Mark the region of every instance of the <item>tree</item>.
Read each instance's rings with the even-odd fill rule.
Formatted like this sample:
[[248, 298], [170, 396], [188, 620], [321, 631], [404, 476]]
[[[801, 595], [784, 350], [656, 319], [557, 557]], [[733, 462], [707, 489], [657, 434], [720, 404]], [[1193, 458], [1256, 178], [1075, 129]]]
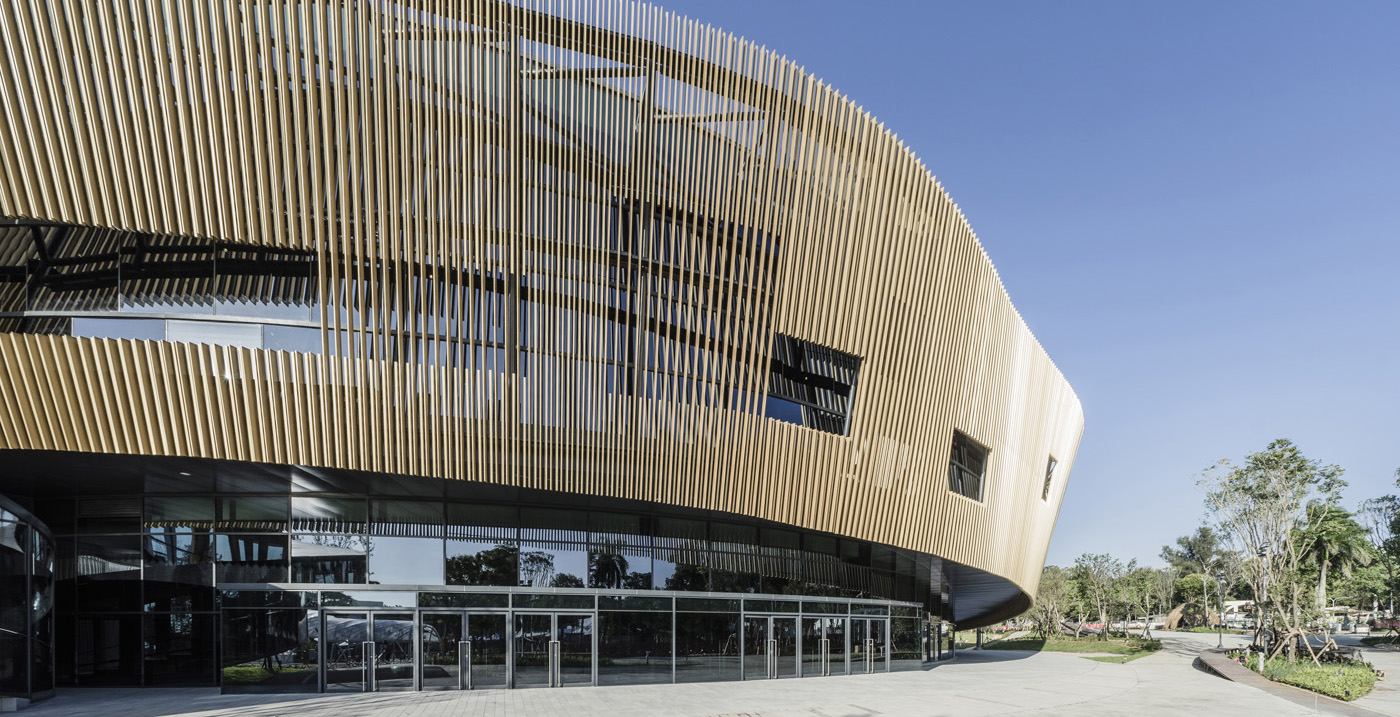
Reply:
[[[1277, 439], [1263, 451], [1250, 454], [1242, 465], [1236, 466], [1224, 459], [1203, 473], [1199, 480], [1207, 493], [1206, 504], [1229, 540], [1251, 560], [1255, 568], [1246, 574], [1264, 610], [1265, 623], [1270, 624], [1275, 655], [1287, 645], [1289, 660], [1295, 659], [1293, 638], [1306, 638], [1304, 627], [1313, 613], [1299, 578], [1300, 565], [1309, 550], [1308, 536], [1314, 526], [1309, 521], [1326, 513], [1307, 510], [1310, 504], [1337, 505], [1344, 484], [1341, 468], [1306, 458], [1296, 446], [1286, 439]], [[1265, 600], [1265, 583], [1273, 588]]]
[[1327, 607], [1327, 584], [1329, 572], [1334, 567], [1346, 577], [1350, 577], [1354, 568], [1369, 565], [1371, 560], [1366, 530], [1353, 519], [1350, 513], [1334, 505], [1316, 503], [1308, 506], [1308, 522], [1310, 534], [1299, 536], [1300, 542], [1306, 545], [1305, 559], [1316, 566], [1319, 576], [1315, 592], [1317, 609], [1321, 610]]
[[[1130, 562], [1123, 577], [1118, 581], [1118, 591], [1120, 600], [1126, 609], [1125, 618], [1130, 619], [1136, 614], [1144, 618], [1143, 637], [1150, 634], [1150, 609], [1153, 599], [1156, 570], [1148, 568], [1133, 568], [1134, 563]], [[1125, 619], [1125, 633], [1127, 628]]]
[[1084, 589], [1093, 606], [1097, 610], [1103, 629], [1101, 637], [1106, 637], [1108, 631], [1109, 617], [1118, 582], [1125, 572], [1125, 566], [1121, 561], [1106, 554], [1083, 554], [1076, 559], [1074, 575]]
[[1179, 537], [1176, 541], [1176, 547], [1163, 546], [1160, 557], [1179, 573], [1183, 574], [1194, 573], [1210, 573], [1212, 568], [1220, 559], [1225, 551], [1222, 549], [1220, 536], [1210, 526], [1200, 526], [1194, 534]]
[[[1395, 608], [1396, 571], [1400, 564], [1400, 540], [1396, 537], [1400, 529], [1400, 498], [1392, 494], [1364, 501], [1357, 515], [1358, 522], [1366, 529], [1369, 540], [1375, 549], [1374, 554], [1385, 575], [1386, 594], [1388, 598], [1388, 609], [1393, 615]], [[1400, 470], [1396, 470], [1397, 485], [1400, 485]]]
[[1038, 591], [1031, 612], [1035, 634], [1042, 639], [1047, 639], [1058, 633], [1060, 624], [1064, 621], [1065, 608], [1070, 596], [1070, 576], [1065, 569], [1055, 566], [1046, 566], [1043, 570]]
[[[1195, 534], [1179, 537], [1176, 542], [1178, 547], [1164, 546], [1161, 552], [1161, 558], [1181, 574], [1199, 573], [1201, 577], [1201, 593], [1204, 607], [1210, 605], [1210, 592], [1209, 577], [1217, 574], [1225, 561], [1231, 558], [1231, 552], [1223, 548], [1220, 536], [1210, 526], [1200, 526]], [[1208, 606], [1202, 615], [1208, 615]]]
[[1209, 585], [1210, 577], [1204, 574], [1193, 573], [1177, 578], [1174, 588], [1182, 607], [1183, 626], [1209, 626], [1209, 612], [1212, 601], [1207, 592], [1200, 589], [1202, 584]]
[[[1374, 560], [1370, 565], [1355, 568], [1350, 576], [1341, 576], [1328, 584], [1332, 598], [1339, 600], [1348, 600], [1347, 604], [1362, 608], [1374, 608], [1384, 602], [1388, 597], [1387, 576], [1385, 570], [1378, 560]], [[1368, 549], [1374, 551], [1373, 547]]]
[[1169, 567], [1155, 571], [1152, 580], [1152, 595], [1161, 613], [1169, 612], [1174, 601], [1176, 589], [1175, 589], [1178, 573], [1176, 569]]

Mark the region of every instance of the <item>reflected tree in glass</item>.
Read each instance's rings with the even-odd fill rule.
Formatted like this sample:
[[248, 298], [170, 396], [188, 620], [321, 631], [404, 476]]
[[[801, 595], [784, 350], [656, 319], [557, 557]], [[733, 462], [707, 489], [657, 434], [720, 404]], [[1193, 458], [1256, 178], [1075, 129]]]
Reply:
[[629, 562], [617, 546], [609, 544], [603, 544], [590, 549], [588, 553], [588, 569], [590, 581], [594, 587], [610, 588], [614, 589], [628, 587], [626, 583], [629, 577]]
[[445, 564], [445, 576], [447, 585], [480, 585], [513, 586], [518, 585], [517, 568], [521, 557], [519, 548], [511, 545], [497, 545], [491, 548], [473, 553], [465, 553], [447, 558]]
[[665, 590], [690, 591], [709, 591], [709, 572], [705, 566], [685, 563], [675, 565], [675, 572], [665, 580]]
[[583, 579], [571, 574], [556, 574], [550, 581], [549, 586], [559, 588], [581, 588], [586, 587]]
[[521, 551], [520, 556], [520, 581], [531, 586], [541, 587], [551, 585], [555, 572], [553, 556], [548, 553], [540, 551]]

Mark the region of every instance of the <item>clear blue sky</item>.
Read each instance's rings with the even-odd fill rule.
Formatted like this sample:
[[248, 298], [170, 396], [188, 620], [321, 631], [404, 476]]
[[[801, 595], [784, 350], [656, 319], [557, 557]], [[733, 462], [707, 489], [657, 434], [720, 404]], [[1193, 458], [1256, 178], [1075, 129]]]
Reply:
[[863, 105], [912, 146], [964, 209], [1028, 324], [1075, 387], [1085, 408], [1086, 429], [1048, 560], [1066, 565], [1082, 552], [1108, 552], [1157, 564], [1161, 546], [1198, 525], [1204, 513], [1193, 476], [1220, 457], [1240, 458], [1277, 437], [1292, 438], [1307, 455], [1346, 468], [1348, 504], [1392, 490], [1400, 450], [1400, 2], [844, 2], [769, 0], [668, 0], [662, 6], [758, 41], [798, 62]]

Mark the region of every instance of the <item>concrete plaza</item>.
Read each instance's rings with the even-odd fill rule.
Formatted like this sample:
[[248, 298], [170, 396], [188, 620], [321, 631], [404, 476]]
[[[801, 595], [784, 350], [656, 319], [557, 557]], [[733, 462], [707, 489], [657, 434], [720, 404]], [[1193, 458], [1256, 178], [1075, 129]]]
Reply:
[[1317, 714], [1312, 709], [1218, 677], [1192, 665], [1199, 650], [1216, 645], [1215, 635], [1166, 633], [1163, 652], [1125, 664], [1106, 664], [1070, 654], [999, 651], [961, 651], [957, 659], [923, 671], [837, 678], [623, 687], [503, 690], [462, 693], [390, 693], [316, 696], [294, 695], [223, 696], [215, 689], [103, 689], [61, 690], [58, 696], [26, 711], [29, 717], [76, 717], [198, 715], [210, 717], [272, 717], [294, 715], [313, 717], [428, 717], [506, 715], [567, 715], [571, 717], [738, 717], [866, 717], [878, 715], [1131, 715], [1258, 715], [1283, 716]]

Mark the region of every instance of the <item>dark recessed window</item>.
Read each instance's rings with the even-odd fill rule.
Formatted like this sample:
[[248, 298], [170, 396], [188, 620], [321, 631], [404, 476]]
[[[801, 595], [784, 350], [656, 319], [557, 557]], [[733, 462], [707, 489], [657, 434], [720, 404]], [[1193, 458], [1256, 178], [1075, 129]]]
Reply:
[[949, 472], [949, 484], [950, 490], [975, 500], [982, 500], [984, 479], [988, 449], [959, 432], [954, 431]]
[[775, 338], [770, 366], [769, 395], [765, 413], [768, 417], [839, 435], [848, 433], [850, 412], [861, 361], [860, 357], [803, 340], [779, 334]]
[[1047, 501], [1050, 493], [1053, 476], [1058, 461], [1051, 455], [1048, 459], [1042, 494], [1042, 500]]

